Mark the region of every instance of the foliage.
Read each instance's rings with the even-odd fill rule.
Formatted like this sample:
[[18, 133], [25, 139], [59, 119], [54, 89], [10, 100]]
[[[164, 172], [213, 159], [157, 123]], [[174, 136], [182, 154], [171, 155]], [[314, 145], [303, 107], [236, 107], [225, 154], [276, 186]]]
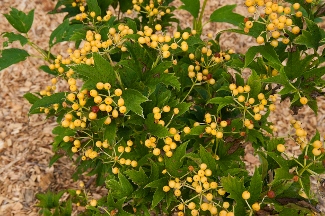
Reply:
[[[13, 8], [11, 12], [5, 15], [8, 21], [19, 33], [6, 32], [2, 34], [7, 40], [1, 53], [0, 70], [27, 58], [29, 54], [24, 49], [7, 48], [8, 44], [18, 40], [22, 46], [27, 44], [37, 50], [48, 63], [39, 68], [54, 76], [49, 87], [37, 93], [26, 93], [25, 98], [32, 104], [30, 114], [40, 113], [56, 117], [58, 125], [53, 131], [55, 138], [52, 146], [55, 153], [50, 165], [64, 155], [74, 158], [77, 165], [74, 177], [77, 181], [81, 175], [96, 176], [96, 184], [108, 188], [108, 194], [97, 200], [91, 198], [83, 183], [79, 184], [80, 190], [70, 190], [68, 202], [59, 202], [63, 192], [38, 194], [40, 213], [47, 215], [70, 215], [73, 203], [86, 207], [83, 215], [149, 215], [154, 212], [158, 214], [199, 215], [299, 215], [312, 215], [318, 211], [315, 207], [318, 201], [314, 192], [310, 190], [310, 176], [314, 176], [320, 181], [320, 174], [324, 174], [324, 145], [318, 132], [311, 140], [300, 121], [291, 119], [291, 128], [294, 132], [288, 131], [288, 138], [284, 139], [273, 135], [276, 128], [267, 118], [276, 108], [277, 97], [291, 99], [291, 109], [295, 112], [303, 106], [309, 106], [317, 114], [317, 97], [323, 95], [324, 81], [321, 77], [325, 74], [324, 53], [320, 50], [325, 40], [325, 31], [316, 25], [324, 10], [320, 1], [276, 3], [268, 0], [246, 0], [245, 4], [252, 17], [245, 17], [234, 12], [236, 5], [228, 5], [219, 8], [211, 14], [209, 22], [225, 22], [233, 24], [236, 28], [218, 32], [214, 39], [209, 33], [208, 40], [202, 40], [203, 16], [207, 0], [200, 9], [198, 1], [181, 0], [183, 4], [179, 9], [187, 10], [194, 18], [193, 29], [177, 29], [172, 36], [165, 30], [173, 22], [180, 22], [173, 17], [176, 8], [169, 6], [172, 0], [111, 0], [107, 1], [93, 0], [59, 0], [52, 13], [66, 12], [65, 20], [50, 35], [48, 51], [40, 49], [27, 35], [33, 21], [33, 11], [26, 14]], [[245, 54], [236, 54], [233, 49], [222, 50], [219, 39], [221, 34], [226, 31], [254, 36], [259, 45], [250, 47]], [[261, 163], [250, 176], [243, 162], [244, 146], [247, 141], [251, 143]], [[56, 56], [51, 54], [52, 46], [65, 41], [75, 42], [75, 48]], [[290, 139], [300, 146], [301, 155], [294, 155], [288, 151], [286, 142]], [[55, 90], [58, 82], [68, 83], [69, 91], [63, 92]], [[245, 68], [252, 72], [246, 80], [242, 73]], [[119, 10], [116, 17], [107, 7]], [[134, 19], [126, 17], [135, 12]]]

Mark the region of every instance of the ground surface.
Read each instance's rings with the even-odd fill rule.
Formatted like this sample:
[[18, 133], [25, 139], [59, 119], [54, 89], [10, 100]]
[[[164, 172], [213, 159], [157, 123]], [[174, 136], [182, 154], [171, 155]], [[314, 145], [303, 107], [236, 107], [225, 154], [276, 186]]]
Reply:
[[[36, 193], [44, 192], [50, 189], [55, 191], [67, 188], [76, 188], [76, 183], [71, 180], [74, 166], [67, 158], [60, 159], [54, 166], [48, 168], [48, 162], [53, 154], [50, 145], [52, 139], [51, 130], [56, 125], [53, 119], [45, 120], [44, 116], [28, 116], [29, 104], [22, 96], [27, 92], [36, 92], [42, 90], [49, 84], [50, 77], [36, 68], [44, 63], [36, 58], [31, 58], [24, 62], [6, 69], [0, 73], [0, 190], [0, 215], [37, 215], [38, 210], [35, 206], [36, 202], [34, 197]], [[47, 41], [52, 30], [56, 28], [62, 19], [63, 15], [47, 15], [47, 12], [54, 8], [55, 2], [50, 0], [0, 0], [0, 14], [7, 13], [10, 7], [15, 7], [26, 12], [35, 9], [35, 20], [29, 37], [43, 48], [47, 48]], [[320, 109], [319, 114], [316, 118], [310, 109], [302, 109], [297, 117], [302, 122], [311, 135], [317, 128], [323, 136], [325, 132], [325, 106], [324, 99], [319, 99]], [[232, 48], [239, 52], [244, 51], [255, 42], [251, 38], [233, 34], [222, 36], [223, 48]], [[278, 125], [280, 136], [286, 134], [291, 116], [288, 107], [288, 101], [279, 104], [276, 114], [271, 116], [271, 120]], [[221, 5], [237, 3], [241, 4], [242, 0], [209, 0], [206, 12], [207, 16]], [[258, 162], [249, 147], [245, 159], [250, 169]], [[0, 15], [0, 33], [13, 30], [2, 15]], [[205, 32], [215, 32], [228, 26], [221, 24], [208, 24], [205, 28]], [[183, 26], [191, 26], [188, 12], [182, 12], [177, 15], [183, 22]], [[67, 45], [61, 45], [52, 50], [58, 54], [62, 50], [66, 50]], [[244, 14], [244, 7], [236, 8], [237, 12]], [[95, 193], [100, 196], [100, 188], [94, 188]], [[4, 41], [0, 39], [0, 45]]]

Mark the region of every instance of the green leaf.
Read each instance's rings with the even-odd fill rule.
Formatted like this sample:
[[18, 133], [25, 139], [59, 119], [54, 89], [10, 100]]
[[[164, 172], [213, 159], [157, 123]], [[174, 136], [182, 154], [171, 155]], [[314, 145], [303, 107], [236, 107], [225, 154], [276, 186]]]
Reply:
[[259, 168], [261, 170], [258, 172], [261, 172], [262, 178], [263, 180], [266, 176], [268, 171], [268, 162], [265, 157], [265, 155], [261, 152], [257, 152], [257, 154], [259, 158], [259, 160], [261, 164]]
[[211, 173], [215, 173], [216, 172], [216, 168], [217, 166], [215, 158], [213, 158], [212, 154], [210, 152], [206, 151], [206, 150], [201, 144], [200, 149], [200, 155], [202, 162], [203, 163], [207, 164], [208, 168], [213, 172]]
[[284, 158], [273, 152], [268, 152], [268, 154], [267, 152], [268, 156], [270, 156], [273, 160], [277, 162], [277, 164], [281, 167], [287, 168], [288, 167], [288, 163]]
[[134, 112], [138, 115], [144, 118], [143, 111], [143, 109], [140, 104], [144, 102], [148, 101], [148, 98], [138, 91], [133, 89], [126, 89], [125, 91], [124, 89], [122, 96], [125, 102], [125, 107], [126, 105], [127, 110], [130, 110]]
[[225, 22], [238, 26], [244, 21], [244, 16], [241, 15], [233, 12], [237, 5], [235, 4], [231, 5], [228, 5], [221, 7], [213, 12], [210, 17], [210, 21], [213, 22]]
[[234, 101], [232, 97], [230, 96], [226, 96], [224, 97], [216, 97], [211, 99], [206, 103], [217, 104], [218, 104], [218, 107], [217, 112], [218, 112], [224, 107], [229, 105], [234, 104]]
[[180, 6], [179, 9], [183, 9], [189, 12], [190, 12], [190, 13], [194, 18], [198, 18], [200, 7], [200, 1], [198, 0], [181, 0], [183, 4], [183, 5]]
[[118, 0], [119, 1], [119, 5], [122, 12], [126, 12], [128, 9], [132, 9], [133, 3], [132, 5], [132, 1]]
[[262, 85], [261, 86], [261, 81], [259, 76], [257, 74], [255, 70], [253, 70], [251, 75], [248, 79], [247, 82], [247, 86], [248, 84], [251, 88], [250, 93], [250, 97], [255, 97], [260, 93]]
[[76, 73], [86, 77], [88, 78], [88, 81], [90, 81], [96, 84], [98, 82], [109, 83], [113, 86], [115, 83], [115, 77], [114, 70], [108, 61], [106, 60], [97, 53], [93, 53], [94, 62], [95, 62], [94, 66], [90, 66], [85, 64], [81, 64], [70, 67], [75, 70]]
[[[166, 80], [167, 78], [166, 74], [164, 71], [172, 66], [174, 64], [170, 61], [164, 61], [166, 62], [162, 62], [153, 68], [147, 73], [144, 75], [148, 76], [146, 78], [146, 83], [149, 83], [150, 85], [149, 87], [151, 90], [152, 93], [155, 89], [153, 85], [163, 82], [162, 80], [164, 79]], [[169, 85], [168, 83], [164, 85]], [[166, 81], [170, 82], [172, 81], [168, 81], [168, 80]]]
[[225, 97], [216, 97], [211, 99], [206, 103], [217, 104], [233, 104], [234, 102], [233, 98], [231, 96], [227, 96]]
[[167, 185], [168, 181], [166, 177], [162, 177], [164, 178], [161, 178], [157, 180], [151, 182], [144, 187], [145, 188], [149, 188], [147, 187], [154, 188], [161, 188], [166, 185]]
[[126, 174], [131, 181], [136, 184], [140, 186], [143, 186], [147, 184], [149, 180], [149, 179], [142, 168], [141, 166], [139, 170], [140, 171], [132, 170], [130, 169], [125, 171], [124, 174]]
[[150, 90], [149, 95], [153, 92], [155, 91], [156, 87], [159, 83], [163, 83], [166, 87], [171, 86], [179, 91], [181, 87], [181, 85], [179, 81], [178, 82], [178, 77], [175, 76], [175, 74], [169, 73], [162, 73], [152, 78], [148, 79], [147, 83], [146, 84]]
[[186, 151], [187, 145], [189, 141], [187, 141], [176, 148], [176, 150], [173, 154], [171, 158], [166, 158], [165, 161], [166, 168], [169, 173], [173, 176], [175, 176], [179, 177], [183, 175], [183, 172], [180, 172], [179, 170], [183, 164], [183, 160], [182, 159], [186, 153]]
[[86, 36], [87, 30], [85, 29], [78, 29], [80, 30], [75, 30], [71, 36], [70, 36], [69, 40], [72, 41], [77, 41], [75, 42], [83, 40]]
[[23, 97], [28, 100], [28, 101], [30, 104], [34, 104], [37, 100], [39, 100], [41, 99], [37, 96], [31, 93], [25, 93]]
[[302, 30], [302, 34], [295, 38], [293, 42], [296, 44], [303, 45], [304, 45], [308, 48], [314, 48], [318, 47], [319, 42], [314, 40], [310, 39], [314, 37], [313, 36], [312, 33], [309, 32], [305, 30]]
[[303, 30], [302, 29], [302, 34], [295, 38], [293, 42], [297, 44], [304, 45], [308, 48], [313, 48], [317, 50], [319, 46], [319, 44], [322, 38], [321, 34], [320, 29], [317, 24], [310, 20], [306, 18], [305, 18], [307, 25], [309, 31]]
[[91, 12], [95, 12], [96, 15], [94, 16], [96, 17], [101, 15], [101, 10], [98, 4], [97, 0], [87, 0], [88, 11]]
[[65, 191], [61, 191], [56, 194], [50, 191], [49, 191], [44, 194], [39, 193], [35, 195], [38, 200], [40, 201], [38, 205], [36, 206], [39, 206], [43, 208], [47, 208], [49, 209], [54, 208], [59, 206], [59, 199], [61, 198]]
[[133, 191], [133, 187], [132, 185], [124, 175], [120, 172], [119, 171], [118, 176], [119, 182], [114, 179], [111, 179], [106, 182], [107, 186], [111, 191], [111, 194], [118, 199], [120, 199], [129, 196]]
[[49, 43], [50, 47], [54, 46], [53, 45], [58, 43], [64, 41], [65, 34], [67, 30], [69, 27], [69, 19], [66, 19], [52, 32], [50, 36]]
[[261, 46], [253, 46], [249, 48], [245, 56], [245, 67], [247, 67], [254, 59], [257, 54], [260, 53], [263, 57], [264, 58], [268, 60], [268, 64], [270, 65], [279, 71], [282, 66], [282, 65], [277, 54], [272, 46], [268, 44]]
[[32, 10], [27, 14], [14, 8], [11, 8], [11, 12], [10, 10], [9, 14], [4, 14], [4, 15], [10, 24], [18, 31], [22, 33], [27, 33], [30, 29], [32, 25], [34, 17], [34, 10]]
[[8, 42], [11, 43], [13, 43], [15, 41], [19, 41], [21, 45], [22, 46], [23, 46], [28, 43], [28, 39], [22, 35], [20, 34], [16, 34], [12, 32], [6, 32], [2, 33], [2, 36], [8, 38]]
[[115, 139], [117, 131], [117, 129], [118, 129], [115, 121], [112, 121], [111, 124], [107, 125], [104, 124], [103, 126], [104, 128], [104, 140], [108, 139], [107, 140], [110, 145], [111, 145], [115, 143]]
[[198, 125], [200, 126], [193, 127], [188, 135], [199, 135], [205, 132], [206, 125]]
[[130, 18], [126, 18], [127, 23], [126, 21], [127, 26], [135, 32], [137, 32], [137, 26], [136, 22], [132, 19]]
[[55, 135], [54, 141], [52, 145], [52, 148], [55, 153], [59, 148], [60, 143], [64, 142], [63, 141], [63, 137], [66, 136], [74, 136], [76, 132], [73, 130], [69, 128], [65, 128], [61, 126], [56, 126], [52, 131], [52, 133], [57, 135], [56, 137]]
[[162, 199], [163, 201], [163, 197], [164, 199], [166, 195], [166, 192], [163, 191], [162, 187], [160, 188], [158, 188], [155, 192], [153, 196], [153, 198], [151, 207], [153, 210]]
[[145, 127], [149, 134], [156, 136], [159, 138], [164, 138], [170, 135], [168, 129], [159, 124], [154, 123], [153, 113], [149, 113], [151, 114], [148, 114], [147, 119], [145, 121]]
[[272, 185], [275, 182], [279, 181], [290, 180], [293, 178], [293, 174], [289, 173], [289, 169], [286, 167], [282, 168], [278, 168], [274, 170], [275, 174], [274, 181], [273, 179]]
[[239, 179], [239, 178], [228, 175], [227, 177], [222, 177], [221, 180], [221, 184], [226, 191], [231, 194], [227, 197], [234, 199], [236, 201], [235, 210], [235, 214], [243, 215], [243, 214], [245, 211], [245, 207], [244, 207], [246, 204], [243, 198], [242, 197], [242, 193], [246, 190], [244, 186], [243, 180]]
[[62, 157], [64, 156], [64, 155], [56, 153], [53, 157], [52, 156], [49, 163], [49, 167], [50, 167], [58, 160]]
[[0, 71], [8, 67], [21, 61], [24, 61], [30, 55], [24, 50], [23, 50], [15, 48], [10, 48], [8, 49], [2, 50], [0, 60]]
[[47, 107], [54, 104], [59, 103], [59, 104], [63, 102], [63, 100], [65, 97], [65, 92], [58, 92], [60, 93], [56, 93], [50, 96], [46, 96], [36, 101], [35, 102], [30, 109], [29, 113], [30, 113], [36, 109], [42, 107]]
[[283, 66], [279, 71], [279, 74], [276, 76], [271, 77], [263, 80], [263, 82], [268, 83], [277, 83], [289, 88], [292, 87], [289, 80], [284, 71], [284, 70]]
[[43, 65], [38, 68], [49, 74], [57, 76], [58, 74], [59, 73], [55, 70], [51, 70], [49, 67], [50, 66], [44, 65]]
[[263, 183], [262, 179], [262, 175], [259, 172], [258, 168], [256, 166], [254, 174], [250, 182], [250, 186], [248, 190], [250, 192], [251, 196], [249, 200], [249, 203], [252, 204], [256, 202], [260, 198], [262, 190]]
[[188, 111], [192, 104], [183, 102], [175, 106], [175, 108], [178, 108], [179, 109], [179, 113], [175, 116], [180, 116], [187, 112]]
[[301, 58], [301, 53], [298, 47], [297, 50], [290, 52], [288, 52], [288, 59], [285, 68], [284, 67], [287, 77], [291, 80], [293, 80], [295, 78], [301, 77], [310, 66], [311, 62], [315, 57], [314, 55], [308, 55], [303, 58]]
[[132, 185], [124, 175], [120, 172], [119, 171], [118, 176], [121, 188], [126, 196], [130, 195], [133, 191], [133, 187]]
[[253, 143], [258, 143], [258, 140], [263, 143], [264, 142], [264, 138], [261, 132], [257, 130], [253, 129], [251, 129], [250, 131], [249, 129], [247, 136], [247, 140]]
[[319, 67], [321, 68], [315, 68], [311, 70], [305, 72], [302, 76], [306, 79], [317, 79], [324, 75], [325, 73], [324, 67]]

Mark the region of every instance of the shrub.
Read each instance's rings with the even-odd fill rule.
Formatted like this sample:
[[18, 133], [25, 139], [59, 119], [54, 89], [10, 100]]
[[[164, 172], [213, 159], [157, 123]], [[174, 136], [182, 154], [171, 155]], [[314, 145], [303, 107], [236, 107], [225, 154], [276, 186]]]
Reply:
[[[172, 29], [172, 35], [166, 29], [174, 22], [180, 22], [173, 17], [176, 7], [169, 6], [172, 0], [116, 0], [112, 1], [82, 0], [73, 1], [59, 0], [52, 13], [67, 12], [65, 19], [52, 33], [49, 42], [49, 50], [42, 50], [26, 36], [33, 22], [33, 10], [26, 14], [13, 8], [6, 18], [19, 33], [7, 32], [2, 35], [8, 39], [5, 45], [19, 40], [23, 47], [26, 43], [39, 51], [47, 63], [39, 68], [54, 76], [49, 87], [37, 93], [28, 93], [24, 96], [31, 104], [30, 115], [43, 113], [48, 117], [55, 116], [59, 125], [52, 130], [55, 137], [52, 146], [55, 154], [50, 162], [50, 166], [62, 156], [69, 156], [77, 165], [74, 180], [85, 174], [96, 177], [96, 184], [105, 186], [109, 192], [98, 200], [91, 198], [81, 181], [79, 190], [69, 190], [70, 198], [67, 202], [58, 202], [64, 192], [37, 194], [42, 215], [71, 215], [72, 203], [86, 207], [83, 215], [146, 215], [155, 214], [200, 215], [313, 215], [317, 213], [317, 194], [310, 189], [310, 177], [314, 176], [320, 183], [324, 168], [324, 145], [318, 132], [311, 138], [298, 120], [292, 119], [287, 138], [276, 137], [273, 132], [276, 128], [268, 119], [269, 114], [276, 109], [275, 101], [290, 98], [291, 108], [295, 112], [303, 106], [308, 106], [317, 114], [317, 97], [321, 96], [324, 85], [322, 77], [325, 73], [323, 48], [325, 33], [317, 24], [324, 14], [324, 4], [317, 0], [279, 2], [268, 0], [246, 0], [245, 4], [251, 16], [245, 17], [232, 11], [237, 5], [228, 5], [219, 8], [210, 15], [210, 22], [227, 22], [233, 24], [234, 28], [218, 32], [214, 38], [210, 34], [205, 41], [201, 38], [206, 0], [201, 9], [199, 0], [182, 0], [183, 4], [180, 8], [188, 11], [194, 18], [193, 29]], [[220, 35], [226, 31], [253, 36], [259, 45], [250, 47], [245, 54], [235, 53], [233, 49], [222, 50], [219, 41]], [[1, 53], [0, 70], [25, 59], [30, 55], [24, 49], [6, 48]], [[251, 143], [260, 162], [251, 176], [243, 163], [244, 148], [246, 142]], [[75, 49], [70, 49], [57, 56], [51, 55], [51, 47], [64, 41], [75, 41]], [[286, 143], [289, 139], [301, 148], [301, 155], [295, 155], [290, 152]], [[58, 82], [67, 83], [69, 91], [57, 91], [56, 86]], [[114, 16], [107, 8], [119, 8], [118, 16]], [[250, 77], [243, 77], [243, 69], [251, 69]], [[134, 20], [120, 14], [133, 14]]]

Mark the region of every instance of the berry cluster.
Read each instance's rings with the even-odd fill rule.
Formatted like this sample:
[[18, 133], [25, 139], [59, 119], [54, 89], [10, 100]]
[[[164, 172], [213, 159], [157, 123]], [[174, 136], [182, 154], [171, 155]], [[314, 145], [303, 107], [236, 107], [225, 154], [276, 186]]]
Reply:
[[253, 26], [254, 22], [262, 23], [266, 25], [266, 30], [262, 32], [257, 38], [257, 43], [261, 44], [265, 42], [266, 37], [266, 41], [270, 41], [270, 43], [273, 47], [277, 47], [280, 39], [281, 39], [282, 43], [287, 44], [290, 42], [289, 36], [287, 32], [289, 31], [294, 34], [299, 34], [301, 29], [297, 26], [293, 25], [293, 16], [298, 18], [302, 17], [302, 11], [299, 11], [300, 7], [300, 3], [295, 3], [291, 5], [295, 12], [292, 11], [290, 6], [284, 5], [280, 3], [269, 0], [246, 0], [245, 4], [249, 13], [254, 14], [254, 17], [259, 16], [259, 20], [254, 20], [245, 19], [245, 31], [248, 32]]
[[[277, 96], [275, 95], [270, 95], [268, 99], [273, 103], [269, 104], [267, 99], [263, 93], [259, 93], [257, 96], [258, 101], [254, 98], [249, 96], [250, 90], [251, 92], [251, 87], [248, 85], [242, 86], [238, 86], [237, 88], [237, 85], [233, 83], [229, 85], [229, 89], [230, 89], [234, 98], [234, 100], [240, 107], [243, 110], [245, 118], [247, 112], [255, 121], [259, 121], [262, 119], [262, 115], [266, 113], [267, 109], [271, 110], [269, 111], [274, 111], [276, 108], [274, 104], [275, 100], [276, 102]], [[253, 121], [247, 118], [242, 121], [244, 121], [244, 125], [249, 129], [253, 129], [254, 127]]]
[[[85, 5], [81, 3], [79, 7], [81, 14], [76, 15], [75, 18], [76, 20], [81, 21], [85, 23], [91, 22], [95, 24], [97, 24], [103, 22], [107, 22], [111, 17], [112, 13], [109, 11], [107, 11], [105, 16], [103, 17], [99, 15], [101, 14], [97, 14], [93, 11], [85, 11], [86, 9]], [[73, 6], [77, 6], [77, 4], [72, 3]]]
[[[230, 205], [228, 202], [223, 202], [215, 197], [219, 195], [222, 196], [227, 192], [220, 186], [217, 185], [219, 184], [212, 179], [211, 180], [212, 172], [205, 163], [199, 164], [199, 168], [197, 171], [193, 166], [189, 166], [189, 173], [181, 178], [171, 178], [166, 186], [163, 187], [163, 191], [167, 193], [172, 189], [174, 194], [180, 200], [180, 204], [178, 204], [176, 208], [179, 210], [178, 215], [181, 216], [185, 215], [187, 208], [193, 216], [199, 215], [200, 211], [209, 211], [211, 215], [217, 215], [218, 211], [218, 208], [223, 208], [219, 215], [230, 216], [234, 216], [233, 212], [229, 211], [228, 209]], [[185, 189], [189, 189], [192, 196], [189, 200], [182, 200], [182, 190], [187, 190]], [[164, 169], [163, 174], [168, 173]]]
[[[154, 30], [151, 28], [147, 26], [144, 27], [144, 31], [138, 31], [137, 34], [141, 36], [138, 38], [138, 42], [143, 45], [146, 44], [146, 45], [159, 51], [161, 58], [168, 58], [172, 55], [170, 50], [174, 50], [175, 51], [179, 48], [184, 52], [188, 50], [188, 45], [186, 41], [191, 36], [190, 33], [186, 32], [183, 33], [177, 32], [174, 33], [173, 37], [170, 36], [169, 33], [163, 34], [165, 33], [161, 32], [162, 27], [159, 23], [155, 27], [156, 32], [153, 34]], [[194, 33], [196, 32], [192, 32], [192, 34]]]
[[312, 153], [314, 156], [318, 156], [324, 153], [324, 147], [323, 143], [319, 140], [315, 140], [313, 143], [309, 143], [306, 136], [307, 136], [307, 131], [302, 128], [301, 126], [301, 122], [293, 119], [290, 122], [295, 130], [295, 135], [297, 136], [296, 141], [300, 146], [301, 150], [303, 150], [309, 145], [311, 145], [313, 148]]
[[201, 57], [198, 62], [196, 59], [196, 56], [192, 53], [189, 54], [189, 57], [193, 62], [194, 60], [194, 64], [188, 66], [188, 77], [192, 79], [193, 82], [197, 82], [201, 84], [205, 82], [209, 83], [211, 85], [215, 84], [215, 82], [216, 82], [209, 70], [210, 69], [224, 62], [224, 61], [228, 61], [231, 59], [231, 55], [235, 52], [231, 49], [226, 52], [220, 52], [213, 55], [212, 50], [208, 47], [203, 47], [201, 50]]
[[[105, 155], [109, 157], [109, 160], [116, 162], [116, 153], [115, 149], [116, 143], [112, 147], [107, 140], [101, 141], [98, 137], [91, 135], [87, 128], [94, 120], [100, 119], [104, 125], [109, 125], [112, 121], [120, 116], [125, 116], [127, 109], [124, 103], [124, 100], [121, 96], [123, 92], [121, 89], [115, 89], [113, 92], [109, 83], [102, 83], [100, 82], [96, 84], [96, 89], [78, 91], [69, 93], [66, 97], [66, 102], [64, 102], [64, 108], [71, 109], [64, 117], [61, 123], [62, 127], [74, 130], [78, 130], [80, 134], [84, 133], [86, 137], [77, 136], [73, 137], [67, 136], [63, 137], [63, 141], [68, 143], [74, 143], [70, 150], [74, 153], [79, 152], [80, 148], [83, 155], [81, 159], [85, 160], [88, 158], [93, 159], [97, 157], [100, 152], [105, 153]], [[128, 142], [128, 147], [119, 146], [116, 151], [122, 154], [122, 152], [131, 152], [132, 141]], [[136, 162], [130, 161], [129, 164], [127, 160], [125, 163], [118, 161], [122, 164], [131, 165], [136, 168]], [[69, 78], [68, 82], [70, 86], [75, 85], [75, 78]], [[107, 149], [107, 153], [102, 148]]]
[[[171, 11], [171, 9], [167, 6], [162, 6], [163, 2], [163, 0], [155, 0], [157, 1], [150, 0], [148, 5], [145, 0], [132, 0], [133, 8], [136, 12], [140, 12], [146, 14], [146, 17], [153, 21], [157, 22], [161, 20], [161, 19], [165, 14], [169, 14]], [[129, 10], [128, 9], [127, 14], [131, 14], [132, 12], [133, 11]]]

